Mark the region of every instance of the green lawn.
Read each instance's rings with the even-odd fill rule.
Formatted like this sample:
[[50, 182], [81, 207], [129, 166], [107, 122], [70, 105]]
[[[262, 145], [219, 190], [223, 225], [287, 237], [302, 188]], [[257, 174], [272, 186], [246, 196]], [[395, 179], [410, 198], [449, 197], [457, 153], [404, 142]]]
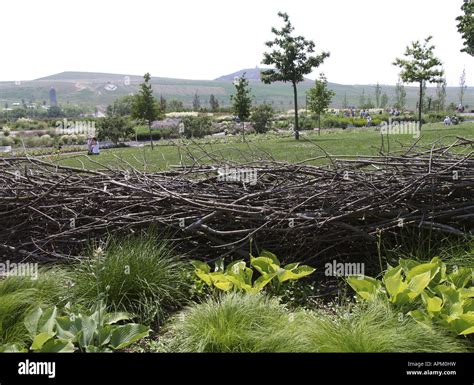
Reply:
[[[320, 136], [315, 132], [303, 131], [301, 137], [301, 141], [297, 141], [288, 133], [284, 134], [248, 135], [246, 144], [241, 137], [218, 137], [202, 139], [193, 143], [188, 140], [162, 141], [156, 142], [153, 152], [149, 145], [141, 148], [126, 148], [107, 150], [103, 150], [99, 156], [91, 157], [84, 155], [66, 155], [48, 158], [63, 165], [96, 169], [101, 169], [103, 164], [113, 168], [128, 168], [132, 166], [140, 170], [157, 171], [166, 169], [173, 165], [179, 165], [181, 159], [183, 163], [190, 164], [192, 160], [187, 152], [200, 159], [210, 161], [204, 154], [204, 150], [209, 153], [237, 161], [246, 161], [262, 158], [273, 158], [280, 161], [297, 162], [311, 158], [322, 157], [326, 152], [332, 156], [351, 155], [374, 155], [379, 153], [381, 142], [381, 134], [373, 129], [343, 129], [323, 130]], [[455, 141], [457, 137], [474, 139], [474, 122], [466, 122], [456, 126], [445, 127], [441, 124], [427, 124], [423, 126], [421, 136], [417, 145], [425, 146], [428, 150], [434, 142], [447, 144]], [[390, 151], [396, 151], [412, 144], [417, 140], [411, 135], [390, 135]], [[315, 164], [327, 162], [327, 160], [319, 159], [311, 162]], [[178, 144], [185, 146], [187, 150], [177, 148]], [[387, 143], [385, 138], [385, 150], [387, 150]]]

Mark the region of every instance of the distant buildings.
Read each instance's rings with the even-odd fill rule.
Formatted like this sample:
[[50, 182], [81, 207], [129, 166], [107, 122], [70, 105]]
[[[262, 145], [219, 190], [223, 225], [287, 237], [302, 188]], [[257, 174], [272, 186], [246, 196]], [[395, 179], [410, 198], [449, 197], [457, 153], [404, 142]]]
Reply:
[[50, 101], [50, 105], [52, 106], [57, 106], [57, 100], [56, 91], [52, 86], [49, 92]]

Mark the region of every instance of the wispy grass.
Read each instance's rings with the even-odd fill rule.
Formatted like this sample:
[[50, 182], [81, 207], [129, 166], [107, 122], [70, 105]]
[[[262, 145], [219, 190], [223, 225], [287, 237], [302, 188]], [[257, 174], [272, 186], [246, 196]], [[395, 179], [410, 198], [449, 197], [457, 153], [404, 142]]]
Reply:
[[91, 306], [102, 298], [111, 310], [118, 311], [126, 311], [135, 315], [140, 322], [148, 324], [162, 322], [169, 313], [177, 310], [186, 302], [189, 286], [187, 270], [191, 267], [181, 256], [174, 252], [171, 246], [163, 241], [157, 241], [154, 231], [150, 233], [121, 240], [116, 238], [110, 238], [107, 245], [102, 253], [91, 253], [89, 258], [80, 262], [74, 269], [74, 292], [77, 302], [87, 306]]
[[350, 309], [341, 307], [336, 315], [312, 312], [298, 318], [298, 322], [301, 326], [301, 333], [305, 336], [302, 350], [313, 352], [460, 352], [467, 351], [466, 345], [460, 340], [439, 330], [429, 328], [419, 324], [410, 317], [399, 314], [392, 310], [388, 304], [380, 302], [376, 303], [361, 303]]
[[294, 316], [275, 298], [271, 298], [262, 294], [254, 295], [248, 295], [240, 293], [231, 293], [208, 299], [203, 303], [189, 307], [184, 311], [174, 317], [161, 341], [164, 351], [191, 352], [271, 352], [298, 351], [301, 342], [298, 336], [297, 326], [293, 321]]
[[0, 281], [0, 344], [15, 343], [22, 343], [29, 339], [27, 331], [23, 323], [25, 315], [31, 309], [38, 306], [57, 305], [63, 304], [67, 301], [68, 297], [67, 279], [68, 275], [66, 271], [60, 268], [45, 268], [38, 271], [38, 279], [33, 280], [29, 277], [11, 276]]

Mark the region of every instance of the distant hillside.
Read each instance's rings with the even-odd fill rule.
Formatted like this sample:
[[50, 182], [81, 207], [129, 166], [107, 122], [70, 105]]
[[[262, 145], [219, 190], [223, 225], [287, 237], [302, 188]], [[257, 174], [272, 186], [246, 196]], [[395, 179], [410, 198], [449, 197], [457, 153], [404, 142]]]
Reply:
[[[9, 82], [0, 82], [0, 110], [6, 103], [10, 106], [23, 100], [27, 103], [36, 103], [40, 105], [45, 101], [49, 104], [49, 91], [51, 87], [55, 88], [59, 104], [73, 104], [103, 108], [110, 104], [117, 98], [122, 96], [137, 93], [139, 84], [143, 81], [142, 76], [134, 75], [82, 72], [64, 72], [57, 74], [21, 83]], [[182, 101], [186, 106], [190, 107], [196, 93], [200, 96], [202, 107], [209, 107], [209, 97], [212, 93], [218, 100], [221, 106], [230, 106], [230, 97], [234, 90], [232, 82], [235, 76], [240, 76], [244, 71], [250, 80], [250, 85], [255, 104], [269, 103], [279, 110], [287, 110], [292, 108], [293, 102], [292, 87], [287, 83], [278, 83], [267, 85], [259, 81], [260, 68], [252, 68], [238, 71], [218, 78], [214, 80], [194, 80], [153, 77], [151, 82], [156, 97], [161, 95], [169, 100], [174, 99]], [[343, 85], [329, 82], [329, 86], [336, 94], [333, 100], [333, 107], [340, 107], [345, 94], [349, 105], [358, 106], [360, 96], [363, 92], [374, 101], [374, 85]], [[298, 104], [304, 108], [306, 91], [313, 86], [313, 81], [308, 80], [298, 85]], [[418, 91], [417, 87], [406, 87], [407, 95], [407, 108], [415, 109]], [[453, 102], [458, 103], [458, 87], [447, 87], [447, 103]], [[474, 107], [474, 87], [469, 87], [465, 96], [465, 103]], [[390, 103], [394, 102], [395, 86], [382, 86], [382, 91], [387, 93]], [[428, 94], [435, 98], [435, 88], [429, 86]]]

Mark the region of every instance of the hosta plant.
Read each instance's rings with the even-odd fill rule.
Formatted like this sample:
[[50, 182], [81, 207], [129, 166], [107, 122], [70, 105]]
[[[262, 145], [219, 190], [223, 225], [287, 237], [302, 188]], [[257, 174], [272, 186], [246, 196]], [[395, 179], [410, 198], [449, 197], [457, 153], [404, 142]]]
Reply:
[[[290, 280], [297, 280], [312, 273], [316, 270], [308, 266], [297, 263], [293, 263], [282, 266], [276, 255], [268, 251], [264, 251], [257, 257], [250, 256], [250, 267], [242, 260], [233, 261], [225, 267], [223, 258], [216, 261], [214, 271], [211, 271], [211, 267], [206, 263], [199, 261], [192, 261], [197, 276], [208, 285], [224, 291], [238, 290], [250, 293], [255, 293], [259, 292], [265, 287], [270, 284], [275, 287], [279, 287], [280, 284]], [[254, 272], [253, 268], [261, 275], [254, 280]]]
[[421, 263], [408, 259], [401, 259], [399, 265], [394, 267], [389, 267], [381, 281], [370, 277], [348, 277], [348, 283], [362, 299], [372, 301], [380, 297], [385, 299], [423, 324], [431, 325], [434, 323], [455, 332], [460, 335], [474, 334], [474, 269], [467, 267], [455, 268], [448, 274], [447, 267], [439, 258], [435, 257], [429, 263]]
[[[116, 324], [119, 322], [131, 319], [127, 313], [107, 313], [104, 305], [100, 302], [90, 315], [72, 312], [68, 305], [61, 312], [56, 306], [44, 309], [39, 307], [33, 310], [26, 315], [24, 323], [33, 340], [29, 350], [33, 352], [73, 352], [77, 350], [85, 352], [108, 352], [124, 348], [149, 334], [149, 327], [134, 323]], [[28, 351], [23, 347], [16, 345], [5, 345], [0, 347], [0, 351]]]

